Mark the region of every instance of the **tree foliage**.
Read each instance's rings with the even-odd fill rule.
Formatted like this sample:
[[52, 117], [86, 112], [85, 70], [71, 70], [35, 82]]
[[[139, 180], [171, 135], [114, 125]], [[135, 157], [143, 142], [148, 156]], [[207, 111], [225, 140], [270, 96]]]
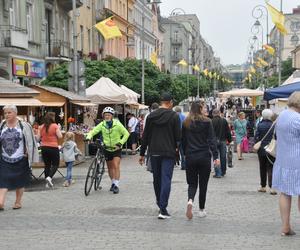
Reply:
[[[86, 86], [88, 87], [97, 81], [102, 76], [110, 78], [111, 80], [120, 85], [124, 85], [136, 92], [141, 94], [141, 88], [142, 76], [141, 72], [142, 64], [142, 60], [130, 59], [121, 60], [111, 57], [105, 59], [100, 61], [85, 61], [86, 71], [85, 69]], [[187, 97], [187, 82], [189, 82], [189, 96], [197, 96], [197, 91], [198, 81], [197, 76], [191, 75], [171, 75], [160, 71], [156, 66], [149, 62], [145, 62], [145, 101], [148, 105], [154, 102], [158, 102], [161, 93], [166, 91], [171, 92], [177, 102], [179, 102]], [[41, 84], [67, 89], [68, 83], [68, 77], [67, 64], [62, 64], [49, 74], [47, 78]], [[199, 82], [200, 97], [210, 93], [211, 87], [209, 81], [202, 78]]]

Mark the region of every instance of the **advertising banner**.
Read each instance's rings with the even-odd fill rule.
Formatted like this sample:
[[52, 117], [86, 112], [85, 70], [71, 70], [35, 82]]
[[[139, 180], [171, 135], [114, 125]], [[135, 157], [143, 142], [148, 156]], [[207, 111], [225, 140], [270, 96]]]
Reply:
[[45, 75], [45, 63], [40, 61], [26, 60], [13, 58], [12, 61], [13, 75], [18, 76], [24, 76], [36, 78], [43, 78]]

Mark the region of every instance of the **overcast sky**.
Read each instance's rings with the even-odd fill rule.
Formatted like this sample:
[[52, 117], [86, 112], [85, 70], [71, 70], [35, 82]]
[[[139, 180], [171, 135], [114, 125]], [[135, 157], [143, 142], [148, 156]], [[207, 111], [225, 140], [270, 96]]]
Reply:
[[[181, 8], [188, 14], [197, 14], [200, 21], [200, 32], [207, 42], [212, 45], [216, 56], [221, 58], [221, 62], [225, 65], [230, 64], [239, 64], [245, 62], [247, 57], [248, 40], [251, 35], [251, 27], [256, 20], [252, 17], [252, 9], [257, 5], [261, 4], [265, 5], [265, 0], [161, 0], [161, 11], [163, 16], [169, 16], [173, 9], [177, 8]], [[300, 4], [300, 0], [283, 0], [283, 13], [291, 13], [293, 8]], [[280, 8], [280, 0], [271, 0], [268, 2], [278, 9]], [[269, 25], [271, 30], [273, 25], [269, 17]], [[265, 25], [266, 23], [265, 18], [261, 21]]]

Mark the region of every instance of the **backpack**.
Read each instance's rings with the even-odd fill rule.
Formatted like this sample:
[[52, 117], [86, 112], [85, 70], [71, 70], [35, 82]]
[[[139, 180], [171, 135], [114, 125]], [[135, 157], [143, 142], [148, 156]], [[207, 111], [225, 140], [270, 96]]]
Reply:
[[136, 127], [135, 126], [135, 131], [134, 132], [139, 136], [140, 135], [141, 127], [140, 121], [137, 119], [136, 118], [137, 122]]

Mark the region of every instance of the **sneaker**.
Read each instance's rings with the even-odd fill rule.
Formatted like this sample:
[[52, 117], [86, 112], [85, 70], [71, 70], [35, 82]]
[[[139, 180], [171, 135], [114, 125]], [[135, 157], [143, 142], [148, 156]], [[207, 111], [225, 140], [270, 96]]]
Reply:
[[114, 190], [115, 185], [114, 182], [111, 186], [110, 191], [113, 192]]
[[52, 182], [52, 179], [49, 175], [46, 179], [46, 181], [49, 186], [49, 187], [53, 187], [54, 186]]
[[47, 182], [45, 185], [46, 188], [50, 188], [49, 184]]
[[266, 187], [260, 187], [258, 190], [258, 192], [263, 192], [264, 194], [267, 190]]
[[70, 183], [71, 184], [75, 184], [75, 180], [73, 178]]
[[213, 175], [213, 178], [221, 178], [223, 176], [217, 175]]
[[118, 194], [119, 192], [119, 187], [115, 185], [114, 184], [113, 190], [113, 194]]
[[63, 183], [63, 187], [69, 187], [70, 185], [69, 181], [67, 180]]
[[277, 191], [271, 188], [270, 190], [270, 194], [273, 195], [277, 195]]
[[161, 209], [159, 215], [158, 214], [158, 219], [167, 219], [171, 218], [171, 216], [168, 212], [167, 209]]
[[203, 209], [204, 210], [200, 210], [198, 216], [201, 218], [203, 218], [207, 216], [207, 214], [205, 210]]
[[190, 221], [193, 217], [193, 210], [192, 212], [193, 207], [193, 203], [190, 199], [190, 201], [188, 201], [187, 205], [186, 216]]

